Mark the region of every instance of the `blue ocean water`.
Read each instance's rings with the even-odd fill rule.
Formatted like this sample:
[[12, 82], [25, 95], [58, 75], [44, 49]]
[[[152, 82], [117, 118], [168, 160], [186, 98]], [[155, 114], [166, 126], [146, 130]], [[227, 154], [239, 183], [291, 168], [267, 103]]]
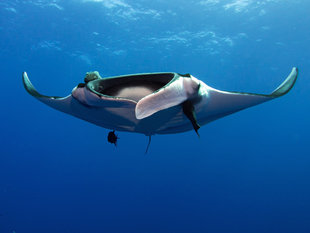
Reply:
[[[2, 87], [0, 93], [1, 119], [0, 130], [1, 139], [0, 156], [0, 233], [155, 233], [159, 232], [176, 233], [266, 232], [303, 233], [310, 232], [310, 154], [309, 150], [310, 110], [310, 45], [310, 2], [305, 0], [290, 1], [286, 0], [200, 0], [156, 1], [134, 0], [0, 0], [0, 54]], [[148, 140], [144, 135], [117, 132], [120, 138], [117, 148], [108, 143], [106, 137], [109, 131], [56, 111], [37, 101], [24, 90], [21, 78], [22, 71], [26, 71], [38, 90], [47, 95], [65, 96], [71, 93], [72, 88], [82, 81], [86, 72], [98, 70], [102, 77], [144, 72], [162, 72], [167, 71], [192, 74], [216, 89], [260, 93], [269, 93], [283, 81], [294, 65], [300, 69], [299, 80], [289, 94], [273, 101], [245, 110], [202, 127], [199, 139], [193, 131], [181, 134], [153, 136], [149, 154], [143, 155]]]

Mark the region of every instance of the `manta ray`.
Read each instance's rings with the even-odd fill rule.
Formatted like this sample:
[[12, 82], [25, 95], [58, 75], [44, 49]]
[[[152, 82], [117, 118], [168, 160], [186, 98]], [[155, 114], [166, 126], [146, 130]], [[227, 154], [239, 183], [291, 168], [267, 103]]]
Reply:
[[298, 69], [294, 67], [289, 75], [283, 83], [270, 94], [260, 94], [226, 91], [218, 90], [209, 86], [202, 81], [189, 74], [181, 74], [172, 72], [160, 73], [146, 73], [134, 74], [102, 78], [97, 71], [87, 73], [83, 83], [79, 83], [68, 96], [64, 97], [48, 96], [40, 94], [31, 83], [26, 72], [23, 73], [23, 84], [28, 93], [45, 104], [53, 108], [107, 129], [113, 130], [109, 136], [113, 141], [109, 142], [116, 144], [117, 136], [113, 134], [115, 130], [139, 133], [149, 136], [149, 143], [152, 135], [159, 134], [174, 134], [194, 130], [197, 134], [200, 127], [213, 121], [247, 108], [275, 99], [288, 93], [295, 83], [298, 75]]

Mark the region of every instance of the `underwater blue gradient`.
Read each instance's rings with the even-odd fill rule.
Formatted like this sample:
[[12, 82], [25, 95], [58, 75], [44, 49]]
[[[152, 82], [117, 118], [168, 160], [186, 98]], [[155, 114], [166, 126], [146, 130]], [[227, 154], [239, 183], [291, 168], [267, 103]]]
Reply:
[[[1, 63], [0, 120], [0, 233], [183, 233], [270, 233], [310, 233], [310, 91], [310, 13], [310, 2], [306, 0], [264, 0], [260, 1], [244, 0], [173, 0], [169, 1], [119, 0], [0, 0], [0, 59]], [[56, 111], [37, 101], [24, 90], [21, 77], [23, 71], [27, 71], [30, 78], [39, 91], [48, 95], [66, 96], [83, 79], [86, 72], [98, 70], [102, 77], [143, 72], [161, 72], [168, 71], [191, 74], [213, 87], [222, 90], [269, 93], [285, 79], [294, 65], [300, 69], [300, 75], [294, 88], [286, 96], [232, 115], [202, 127], [199, 139], [194, 131], [173, 135], [154, 135], [148, 154], [143, 155], [149, 139], [143, 135], [117, 132], [120, 138], [117, 147], [108, 143], [106, 138], [109, 131]]]

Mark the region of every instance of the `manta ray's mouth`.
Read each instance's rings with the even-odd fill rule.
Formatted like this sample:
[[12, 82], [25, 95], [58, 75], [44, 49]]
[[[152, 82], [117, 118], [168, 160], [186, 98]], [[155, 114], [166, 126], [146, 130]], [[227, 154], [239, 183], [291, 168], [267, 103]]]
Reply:
[[144, 97], [150, 94], [155, 92], [168, 84], [175, 78], [176, 74], [174, 73], [157, 73], [154, 74], [129, 75], [106, 79], [99, 79], [92, 81], [88, 83], [88, 88], [97, 94], [112, 97], [123, 98], [132, 100], [137, 102]]

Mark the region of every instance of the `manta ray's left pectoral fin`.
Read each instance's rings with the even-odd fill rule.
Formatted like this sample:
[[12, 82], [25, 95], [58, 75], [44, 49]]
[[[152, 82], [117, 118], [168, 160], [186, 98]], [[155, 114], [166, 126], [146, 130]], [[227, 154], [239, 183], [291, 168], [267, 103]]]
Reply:
[[298, 73], [298, 68], [294, 67], [289, 75], [284, 82], [269, 95], [269, 96], [274, 98], [279, 97], [284, 95], [290, 91], [294, 85], [297, 79]]
[[213, 121], [236, 112], [265, 102], [276, 98], [284, 95], [290, 91], [294, 85], [297, 79], [298, 73], [298, 69], [294, 67], [289, 75], [281, 85], [277, 88], [270, 94], [256, 94], [252, 93], [232, 92], [218, 90], [207, 86], [208, 92], [208, 102], [206, 106], [203, 111], [199, 113], [199, 121], [203, 124]]

